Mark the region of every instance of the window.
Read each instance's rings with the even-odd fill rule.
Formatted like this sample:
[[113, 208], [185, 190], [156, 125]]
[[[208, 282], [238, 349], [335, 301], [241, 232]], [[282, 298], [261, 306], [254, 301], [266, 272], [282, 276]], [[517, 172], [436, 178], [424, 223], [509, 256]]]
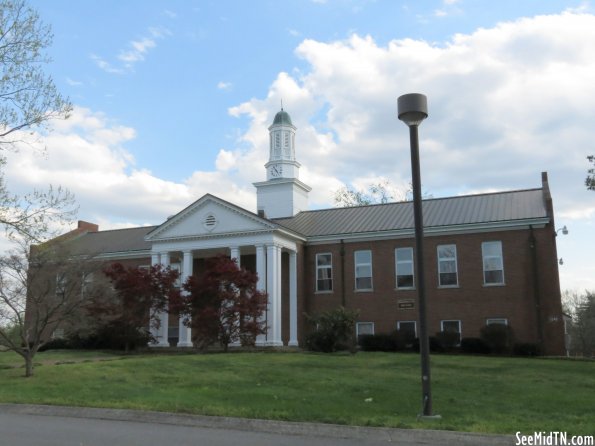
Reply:
[[494, 324], [508, 325], [508, 320], [505, 318], [490, 318], [486, 319], [486, 325], [496, 325]]
[[65, 335], [65, 332], [63, 328], [58, 328], [54, 330], [52, 334], [52, 339], [64, 339]]
[[416, 338], [417, 337], [416, 328], [416, 321], [398, 321], [397, 324], [397, 329], [400, 333], [405, 335], [407, 339], [411, 339], [412, 340]]
[[461, 336], [461, 321], [459, 320], [442, 320], [441, 323], [441, 331], [451, 333], [457, 333], [458, 335], [458, 340], [460, 344]]
[[372, 255], [370, 250], [366, 250], [364, 251], [355, 251], [354, 255], [355, 263], [355, 290], [371, 290], [373, 286], [372, 285]]
[[86, 297], [90, 290], [92, 286], [94, 278], [92, 272], [88, 273], [83, 271], [82, 275], [81, 292], [81, 297], [82, 299], [86, 298]]
[[56, 296], [63, 298], [65, 297], [67, 281], [66, 274], [64, 273], [58, 273], [56, 276], [56, 283], [55, 292]]
[[374, 323], [372, 322], [357, 322], [356, 325], [356, 336], [359, 340], [360, 336], [365, 335], [374, 335]]
[[486, 242], [482, 243], [483, 268], [484, 276], [484, 285], [499, 285], [504, 284], [503, 262], [502, 251], [502, 245], [500, 241], [494, 241], [492, 242]]
[[322, 254], [316, 254], [316, 276], [317, 280], [316, 285], [316, 292], [328, 292], [333, 290], [332, 277], [332, 253], [324, 253]]
[[398, 289], [413, 289], [415, 285], [414, 279], [413, 248], [397, 248], [395, 251], [396, 277], [396, 285]]
[[438, 259], [439, 281], [439, 286], [458, 286], [457, 262], [456, 255], [456, 245], [438, 245]]

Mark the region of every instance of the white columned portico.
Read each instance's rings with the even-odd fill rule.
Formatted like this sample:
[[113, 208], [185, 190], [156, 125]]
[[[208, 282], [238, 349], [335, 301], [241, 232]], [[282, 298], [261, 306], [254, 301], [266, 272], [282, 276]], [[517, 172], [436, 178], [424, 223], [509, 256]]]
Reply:
[[272, 346], [283, 346], [281, 335], [281, 257], [281, 247], [275, 244], [271, 244], [267, 246], [267, 288], [268, 298], [267, 317], [268, 331], [266, 344]]
[[[185, 283], [188, 278], [193, 275], [193, 252], [190, 250], [183, 250], [183, 259], [181, 275], [181, 284]], [[179, 337], [177, 345], [179, 347], [192, 347], [191, 328], [187, 327], [184, 323], [184, 317], [179, 317], [178, 326], [179, 324]]]
[[292, 346], [296, 347], [299, 345], [297, 335], [297, 251], [289, 251], [289, 295], [290, 325], [290, 336], [288, 346]]
[[[150, 346], [157, 347], [169, 347], [168, 336], [168, 322], [169, 314], [167, 310], [160, 312], [157, 316], [159, 323], [159, 328], [150, 327], [151, 335], [158, 341], [154, 344], [150, 344]], [[153, 252], [151, 256], [151, 262], [152, 266], [161, 264], [164, 268], [170, 265], [170, 257], [168, 252], [157, 253]]]

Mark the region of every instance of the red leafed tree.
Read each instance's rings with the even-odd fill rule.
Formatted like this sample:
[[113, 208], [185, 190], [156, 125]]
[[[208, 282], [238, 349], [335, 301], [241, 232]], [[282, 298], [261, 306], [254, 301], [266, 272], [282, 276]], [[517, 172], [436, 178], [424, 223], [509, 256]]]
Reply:
[[206, 267], [199, 277], [191, 276], [182, 287], [186, 292], [181, 297], [180, 313], [186, 316], [186, 325], [192, 328], [193, 339], [196, 345], [203, 349], [217, 342], [226, 352], [230, 343], [240, 340], [243, 345], [253, 345], [257, 335], [265, 333], [266, 325], [261, 317], [266, 308], [267, 296], [256, 288], [257, 280], [256, 274], [238, 266], [234, 260], [224, 256], [219, 256], [207, 260]]
[[150, 328], [159, 328], [159, 320], [157, 314], [168, 309], [168, 302], [175, 304], [179, 298], [179, 288], [175, 285], [179, 275], [178, 271], [157, 265], [148, 268], [126, 267], [120, 263], [114, 263], [104, 269], [105, 274], [112, 284], [113, 292], [96, 297], [89, 306], [90, 313], [103, 321], [103, 325], [118, 331], [118, 335], [127, 351], [139, 337], [144, 337], [150, 341], [154, 341], [150, 332]]

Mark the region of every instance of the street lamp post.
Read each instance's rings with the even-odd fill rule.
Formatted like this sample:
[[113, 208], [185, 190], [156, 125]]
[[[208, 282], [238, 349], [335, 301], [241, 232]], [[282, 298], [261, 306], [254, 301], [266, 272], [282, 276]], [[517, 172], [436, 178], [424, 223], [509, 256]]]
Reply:
[[419, 320], [419, 338], [421, 362], [422, 394], [422, 413], [419, 418], [432, 419], [440, 418], [440, 415], [432, 415], [431, 376], [430, 372], [429, 343], [427, 328], [425, 285], [423, 253], [423, 224], [420, 169], [418, 128], [422, 121], [428, 116], [427, 107], [427, 99], [425, 95], [415, 93], [403, 95], [398, 98], [398, 119], [404, 122], [409, 127], [410, 137], [413, 197], [416, 248], [416, 284], [418, 292]]

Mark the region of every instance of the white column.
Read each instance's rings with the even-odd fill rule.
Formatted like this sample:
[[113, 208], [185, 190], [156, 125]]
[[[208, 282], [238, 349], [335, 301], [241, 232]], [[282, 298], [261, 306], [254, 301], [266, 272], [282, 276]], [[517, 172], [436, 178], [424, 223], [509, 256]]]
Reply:
[[290, 251], [289, 256], [289, 299], [290, 321], [290, 337], [288, 345], [298, 347], [297, 328], [297, 252], [293, 251]]
[[[169, 313], [167, 309], [164, 311], [159, 313], [158, 317], [159, 317], [160, 324], [158, 342], [157, 347], [169, 347], [168, 336], [168, 327]], [[168, 251], [160, 253], [161, 260], [161, 264], [163, 268], [167, 268], [170, 264], [170, 256]]]
[[[241, 267], [240, 257], [241, 253], [240, 252], [240, 248], [236, 246], [229, 247], [230, 251], [230, 257], [233, 261], [234, 258], [238, 267]], [[232, 339], [232, 341], [230, 345], [235, 347], [239, 347], [241, 346], [241, 342], [239, 338], [235, 339]], [[240, 313], [236, 314], [236, 319], [233, 323], [239, 325], [239, 314]]]
[[230, 258], [232, 259], [236, 259], [236, 264], [237, 262], [238, 267], [241, 267], [240, 255], [241, 255], [239, 247], [230, 247]]
[[267, 340], [267, 345], [274, 346], [282, 346], [281, 331], [281, 247], [274, 245], [267, 245], [267, 289], [269, 301], [267, 312], [268, 331]]
[[[258, 278], [257, 285], [257, 289], [261, 291], [266, 291], [266, 259], [264, 245], [256, 245], [256, 270]], [[266, 335], [262, 334], [257, 336], [256, 341], [256, 346], [261, 346], [265, 345], [266, 341]], [[263, 319], [266, 323], [266, 310], [261, 317], [261, 322]]]
[[[185, 283], [188, 278], [193, 274], [193, 251], [187, 250], [183, 252], [183, 259], [181, 275], [181, 284]], [[177, 345], [179, 347], [192, 347], [191, 328], [187, 327], [183, 322], [184, 318], [179, 316], [178, 326], [179, 324], [179, 339]]]
[[[151, 325], [150, 326], [150, 331], [152, 338], [153, 338], [157, 341], [155, 342], [151, 342], [149, 343], [149, 347], [154, 347], [158, 346], [157, 342], [158, 342], [160, 334], [159, 329], [156, 328]], [[152, 252], [151, 257], [151, 265], [154, 266], [159, 264], [160, 262], [160, 258], [159, 253]]]

